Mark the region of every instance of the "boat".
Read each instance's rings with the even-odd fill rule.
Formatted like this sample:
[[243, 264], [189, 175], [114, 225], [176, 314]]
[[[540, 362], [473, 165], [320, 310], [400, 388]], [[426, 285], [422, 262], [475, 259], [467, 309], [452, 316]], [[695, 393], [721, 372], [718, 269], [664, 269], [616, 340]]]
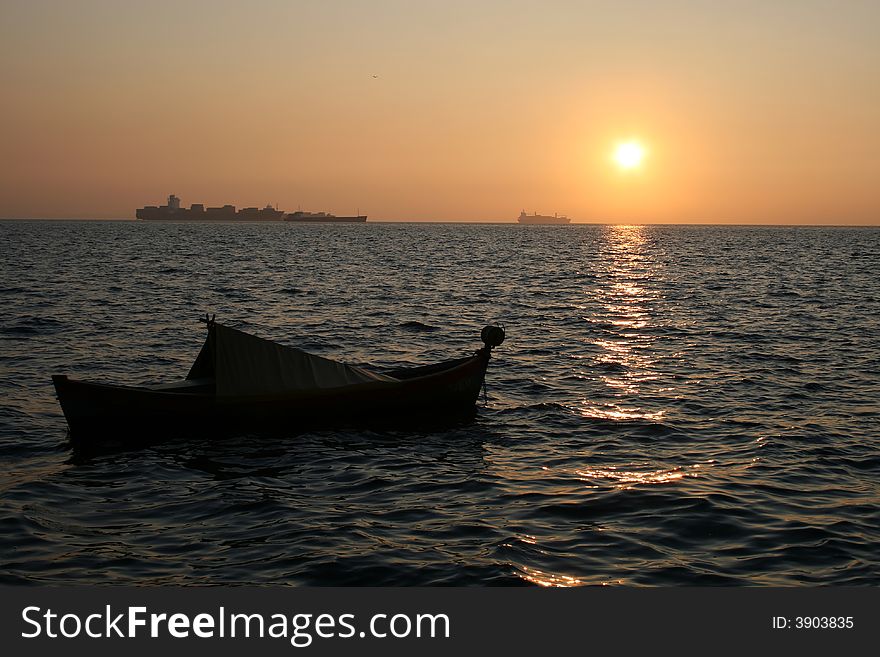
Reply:
[[528, 215], [522, 210], [517, 223], [524, 224], [551, 225], [556, 225], [569, 224], [571, 220], [568, 217], [555, 214], [553, 216], [543, 215], [539, 215], [536, 213]]
[[147, 221], [281, 221], [286, 213], [268, 204], [264, 208], [250, 207], [237, 210], [235, 206], [229, 204], [216, 207], [206, 207], [201, 203], [192, 204], [189, 208], [181, 207], [180, 198], [171, 193], [164, 206], [145, 206], [136, 210], [136, 218]]
[[393, 424], [404, 422], [433, 423], [473, 415], [493, 348], [504, 342], [504, 329], [499, 326], [486, 326], [481, 334], [484, 346], [471, 355], [428, 365], [379, 372], [345, 364], [273, 342], [221, 324], [206, 316], [203, 320], [209, 328], [206, 339], [185, 379], [176, 383], [138, 386], [127, 386], [76, 380], [64, 375], [51, 376], [72, 440], [113, 436], [123, 440], [141, 435], [166, 435], [177, 432], [191, 433], [268, 430], [297, 431], [311, 426]]
[[338, 216], [325, 212], [315, 212], [297, 211], [288, 214], [284, 217], [284, 221], [290, 222], [307, 223], [361, 223], [366, 222], [368, 216], [364, 215], [344, 216]]

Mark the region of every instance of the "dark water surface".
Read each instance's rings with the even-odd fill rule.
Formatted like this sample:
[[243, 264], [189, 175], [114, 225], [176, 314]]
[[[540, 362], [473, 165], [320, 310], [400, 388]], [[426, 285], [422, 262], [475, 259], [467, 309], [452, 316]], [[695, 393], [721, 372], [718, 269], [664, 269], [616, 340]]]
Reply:
[[[0, 226], [0, 457], [0, 583], [17, 583], [485, 584], [767, 585], [880, 584], [880, 229], [365, 224], [345, 225], [2, 222]], [[390, 366], [431, 362], [472, 352], [486, 321], [504, 321], [509, 334], [487, 373], [489, 400], [472, 423], [425, 433], [337, 431], [170, 440], [144, 449], [86, 454], [71, 449], [49, 376], [62, 372], [125, 384], [183, 377], [204, 338], [197, 316], [207, 310], [235, 327], [344, 361]]]

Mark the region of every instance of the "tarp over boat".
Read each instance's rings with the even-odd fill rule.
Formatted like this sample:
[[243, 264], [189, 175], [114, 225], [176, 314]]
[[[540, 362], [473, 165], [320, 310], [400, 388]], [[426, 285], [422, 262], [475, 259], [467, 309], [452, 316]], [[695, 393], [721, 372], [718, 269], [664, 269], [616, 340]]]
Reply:
[[379, 381], [393, 381], [397, 379], [307, 353], [298, 349], [282, 345], [212, 322], [207, 338], [188, 375], [186, 380], [213, 378], [216, 383], [216, 396], [229, 396], [271, 395], [299, 391], [332, 388]]

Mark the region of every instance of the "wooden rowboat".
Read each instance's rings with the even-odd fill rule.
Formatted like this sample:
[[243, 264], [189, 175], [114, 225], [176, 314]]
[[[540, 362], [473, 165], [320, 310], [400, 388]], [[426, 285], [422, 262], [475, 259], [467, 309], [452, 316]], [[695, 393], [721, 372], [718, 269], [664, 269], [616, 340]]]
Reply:
[[483, 347], [469, 356], [424, 366], [377, 373], [344, 364], [265, 340], [206, 319], [209, 334], [186, 379], [180, 383], [150, 386], [123, 386], [74, 380], [62, 374], [51, 377], [72, 438], [112, 435], [122, 439], [134, 435], [211, 431], [295, 430], [318, 425], [393, 423], [399, 421], [432, 423], [473, 414], [493, 347], [500, 345], [505, 336], [502, 327], [488, 326], [482, 330]]

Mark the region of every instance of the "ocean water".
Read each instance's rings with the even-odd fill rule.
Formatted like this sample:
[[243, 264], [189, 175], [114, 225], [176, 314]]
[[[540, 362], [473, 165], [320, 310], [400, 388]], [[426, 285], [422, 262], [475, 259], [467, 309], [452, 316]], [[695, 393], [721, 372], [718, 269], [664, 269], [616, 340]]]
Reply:
[[[140, 222], [0, 222], [0, 583], [384, 585], [877, 585], [880, 574], [880, 229], [846, 228], [452, 225], [153, 224]], [[485, 322], [503, 321], [509, 337], [490, 362], [486, 395], [473, 422], [423, 432], [326, 430], [280, 435], [175, 437], [149, 447], [88, 451], [72, 448], [49, 378], [53, 372], [127, 384], [183, 377], [205, 337], [197, 318], [205, 311], [238, 328], [347, 362], [385, 366], [427, 363], [471, 352]]]

